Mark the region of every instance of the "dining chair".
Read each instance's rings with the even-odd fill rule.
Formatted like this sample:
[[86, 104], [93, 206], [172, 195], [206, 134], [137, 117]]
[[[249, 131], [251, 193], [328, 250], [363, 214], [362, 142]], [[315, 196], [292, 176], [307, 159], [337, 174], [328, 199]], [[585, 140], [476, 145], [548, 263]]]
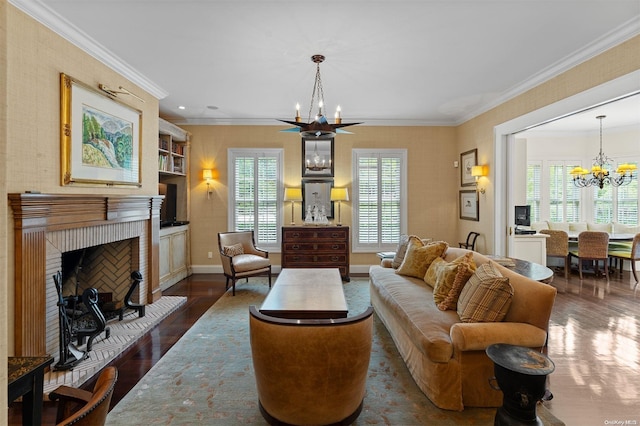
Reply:
[[271, 288], [271, 264], [268, 257], [269, 253], [256, 247], [254, 237], [254, 230], [249, 231], [236, 231], [221, 233], [218, 234], [218, 245], [223, 268], [223, 272], [226, 278], [225, 289], [228, 289], [230, 280], [232, 283], [232, 295], [235, 295], [235, 284], [238, 279], [263, 275], [268, 276], [269, 288]]
[[[640, 260], [640, 232], [634, 236], [631, 245], [628, 250], [626, 249], [619, 248], [609, 251], [609, 257], [616, 261], [616, 268], [620, 271], [620, 275], [622, 277], [624, 260], [629, 260], [631, 264], [631, 268], [632, 274], [635, 280], [634, 291], [636, 290], [639, 282], [636, 269], [636, 262]], [[619, 268], [617, 264], [619, 261]]]
[[547, 257], [561, 258], [564, 262], [564, 273], [565, 279], [569, 279], [570, 258], [569, 253], [569, 238], [567, 232], [560, 230], [554, 230], [544, 229], [539, 231], [541, 234], [550, 235], [546, 240], [546, 253]]
[[476, 232], [469, 232], [469, 234], [468, 234], [465, 242], [461, 242], [459, 243], [459, 247], [475, 251], [475, 247], [476, 241], [478, 237], [480, 234]]
[[597, 274], [599, 270], [599, 262], [602, 261], [604, 265], [604, 272], [608, 286], [609, 280], [608, 262], [609, 256], [608, 251], [609, 235], [607, 232], [593, 231], [583, 231], [578, 236], [578, 246], [577, 250], [571, 250], [569, 253], [571, 257], [576, 257], [578, 260], [579, 275], [581, 282], [583, 279], [583, 275], [582, 271], [583, 261], [590, 261], [594, 266], [594, 270]]

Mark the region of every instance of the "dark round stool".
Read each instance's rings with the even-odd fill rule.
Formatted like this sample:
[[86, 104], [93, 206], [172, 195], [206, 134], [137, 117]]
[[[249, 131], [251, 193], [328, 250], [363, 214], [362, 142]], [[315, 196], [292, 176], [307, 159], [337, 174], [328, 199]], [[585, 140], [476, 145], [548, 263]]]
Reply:
[[556, 365], [545, 355], [530, 348], [505, 344], [493, 344], [486, 349], [487, 356], [494, 362], [495, 379], [503, 394], [503, 405], [498, 408], [494, 422], [494, 426], [515, 425], [544, 425], [536, 413], [536, 404], [546, 394], [546, 376], [554, 371]]

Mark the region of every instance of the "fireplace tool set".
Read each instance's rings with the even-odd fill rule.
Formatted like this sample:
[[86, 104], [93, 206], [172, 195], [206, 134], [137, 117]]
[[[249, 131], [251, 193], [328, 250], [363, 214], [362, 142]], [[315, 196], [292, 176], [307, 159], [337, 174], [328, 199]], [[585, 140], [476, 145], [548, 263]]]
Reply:
[[[58, 295], [58, 306], [60, 326], [59, 335], [59, 346], [60, 360], [53, 366], [54, 370], [71, 370], [79, 363], [89, 357], [94, 339], [104, 331], [106, 340], [110, 337], [110, 328], [106, 326], [107, 320], [99, 305], [99, 292], [94, 288], [89, 288], [83, 291], [81, 296], [78, 295], [78, 282], [76, 281], [75, 296], [63, 296], [63, 285], [62, 272], [58, 271], [53, 277]], [[130, 274], [133, 281], [124, 300], [125, 307], [137, 311], [139, 317], [145, 317], [145, 305], [132, 303], [130, 299], [143, 277], [138, 270]], [[119, 320], [123, 319], [124, 308], [117, 308], [114, 312], [119, 316]], [[84, 345], [84, 338], [88, 338], [85, 351], [79, 349], [74, 342], [78, 345]]]

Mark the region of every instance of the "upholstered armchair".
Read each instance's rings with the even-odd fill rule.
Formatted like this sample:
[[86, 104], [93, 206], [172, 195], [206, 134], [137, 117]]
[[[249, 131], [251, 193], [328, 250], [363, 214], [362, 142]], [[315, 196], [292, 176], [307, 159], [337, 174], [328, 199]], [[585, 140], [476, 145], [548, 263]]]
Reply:
[[271, 288], [271, 266], [267, 251], [261, 250], [255, 246], [254, 231], [235, 231], [237, 232], [218, 233], [218, 245], [224, 274], [226, 278], [226, 289], [229, 289], [229, 282], [232, 281], [232, 293], [235, 297], [235, 284], [238, 279], [263, 275], [268, 276], [269, 288]]
[[362, 411], [372, 344], [373, 308], [369, 307], [364, 313], [353, 317], [337, 319], [298, 320], [276, 318], [261, 314], [254, 306], [250, 306], [250, 335], [252, 356], [255, 373], [260, 410], [265, 419], [271, 424], [311, 425], [352, 424]]
[[118, 375], [116, 367], [107, 367], [101, 373], [97, 380], [92, 392], [76, 388], [65, 386], [61, 386], [49, 394], [49, 399], [58, 402], [56, 420], [56, 424], [59, 426], [65, 425], [94, 426], [104, 425], [107, 417], [113, 392]]

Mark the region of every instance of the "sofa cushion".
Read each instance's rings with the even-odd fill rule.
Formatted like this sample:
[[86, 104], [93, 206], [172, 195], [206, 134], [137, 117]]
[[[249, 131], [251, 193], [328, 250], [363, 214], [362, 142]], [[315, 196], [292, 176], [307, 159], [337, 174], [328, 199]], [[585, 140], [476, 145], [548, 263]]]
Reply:
[[619, 233], [625, 233], [634, 234], [640, 233], [640, 226], [638, 225], [628, 225], [616, 222], [612, 225], [612, 232]]
[[567, 222], [554, 222], [548, 221], [549, 229], [554, 230], [562, 230], [566, 232], [570, 232], [570, 224]]
[[224, 246], [223, 249], [223, 253], [228, 256], [233, 257], [237, 255], [244, 254], [244, 251], [243, 246], [241, 243], [237, 243], [229, 246]]
[[448, 248], [448, 243], [441, 241], [425, 244], [419, 238], [412, 236], [409, 240], [407, 251], [402, 263], [396, 271], [396, 273], [417, 278], [424, 279], [426, 273], [430, 265], [437, 257], [441, 257]]
[[569, 227], [570, 231], [575, 232], [582, 232], [588, 230], [588, 226], [586, 222], [571, 222], [570, 224], [569, 222]]
[[509, 282], [509, 278], [503, 277], [493, 262], [491, 261], [478, 267], [476, 271], [469, 281], [464, 287], [459, 297], [457, 311], [462, 322], [493, 322], [502, 321], [507, 313], [510, 306], [513, 295], [513, 289]]
[[425, 278], [429, 275], [429, 271], [433, 268], [436, 270], [435, 274], [436, 276], [433, 287], [434, 302], [437, 304], [441, 303], [448, 295], [452, 287], [454, 280], [457, 276], [458, 270], [461, 265], [466, 265], [469, 272], [466, 280], [475, 272], [476, 266], [473, 260], [473, 254], [470, 252], [449, 263], [443, 260], [440, 262], [434, 261], [429, 268]]
[[447, 295], [442, 302], [438, 303], [438, 309], [443, 310], [456, 310], [459, 297], [462, 290], [475, 271], [470, 269], [471, 265], [463, 263], [459, 266], [451, 287]]
[[612, 224], [610, 223], [597, 223], [599, 224], [593, 223], [588, 223], [587, 226], [588, 230], [590, 231], [611, 232]]

